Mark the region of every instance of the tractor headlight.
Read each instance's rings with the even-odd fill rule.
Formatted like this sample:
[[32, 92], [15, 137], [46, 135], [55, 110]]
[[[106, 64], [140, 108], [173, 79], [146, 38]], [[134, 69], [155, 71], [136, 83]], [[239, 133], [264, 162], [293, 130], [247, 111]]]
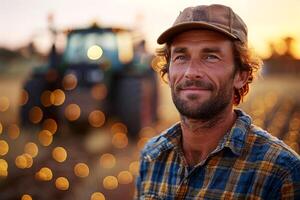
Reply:
[[89, 47], [87, 51], [87, 55], [89, 59], [93, 60], [97, 60], [102, 56], [103, 52], [102, 48], [99, 46], [97, 45], [93, 45]]

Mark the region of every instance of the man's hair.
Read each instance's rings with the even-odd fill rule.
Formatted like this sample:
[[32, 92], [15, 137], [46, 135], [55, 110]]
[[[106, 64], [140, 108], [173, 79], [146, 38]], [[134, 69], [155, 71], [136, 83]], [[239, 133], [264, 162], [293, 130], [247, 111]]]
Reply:
[[[262, 64], [262, 62], [260, 58], [254, 54], [252, 50], [248, 47], [247, 43], [243, 43], [238, 40], [232, 40], [233, 51], [234, 57], [235, 69], [234, 74], [238, 71], [247, 71], [249, 75], [246, 84], [242, 88], [238, 89], [234, 89], [234, 105], [238, 105], [242, 101], [244, 96], [249, 92], [249, 85], [253, 80], [256, 72], [258, 71]], [[169, 71], [170, 59], [171, 53], [170, 49], [171, 45], [171, 42], [164, 44], [164, 46], [156, 50], [156, 59], [155, 57], [156, 62], [153, 62], [153, 68], [160, 73], [161, 78], [166, 82], [165, 76]]]

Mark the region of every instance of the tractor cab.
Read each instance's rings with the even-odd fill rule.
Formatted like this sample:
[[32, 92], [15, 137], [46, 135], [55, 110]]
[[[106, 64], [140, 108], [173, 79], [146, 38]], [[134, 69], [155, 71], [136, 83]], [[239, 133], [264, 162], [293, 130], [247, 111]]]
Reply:
[[[68, 32], [66, 46], [63, 53], [59, 56], [56, 52], [54, 47], [50, 53], [48, 67], [41, 71], [33, 73], [24, 86], [30, 97], [29, 102], [22, 107], [21, 112], [21, 120], [24, 125], [31, 125], [29, 115], [33, 107], [39, 107], [43, 112], [43, 117], [40, 122], [50, 117], [55, 120], [61, 127], [65, 126], [76, 127], [72, 130], [82, 130], [82, 128], [95, 127], [90, 121], [92, 113], [98, 113], [106, 119], [117, 119], [124, 123], [128, 128], [132, 135], [136, 134], [142, 127], [151, 125], [156, 118], [157, 95], [156, 80], [155, 73], [151, 69], [151, 55], [147, 53], [142, 54], [135, 49], [131, 32], [129, 30], [113, 28], [105, 28], [94, 26], [84, 29], [75, 29]], [[46, 90], [51, 93], [59, 90], [65, 97], [62, 104], [55, 104], [55, 98], [49, 97], [50, 105], [45, 106], [40, 99]], [[67, 115], [70, 105], [77, 108], [79, 115], [74, 118]], [[145, 105], [148, 101], [149, 105]]]

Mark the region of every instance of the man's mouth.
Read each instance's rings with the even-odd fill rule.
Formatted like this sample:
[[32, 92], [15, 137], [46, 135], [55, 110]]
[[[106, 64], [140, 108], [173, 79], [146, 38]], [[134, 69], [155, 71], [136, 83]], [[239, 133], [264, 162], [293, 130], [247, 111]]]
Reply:
[[179, 92], [185, 95], [198, 95], [196, 96], [200, 95], [203, 95], [208, 93], [209, 91], [210, 93], [210, 90], [202, 87], [186, 87], [181, 89], [180, 88]]
[[194, 91], [205, 90], [209, 90], [211, 89], [200, 87], [185, 87], [180, 89], [181, 90], [187, 90]]
[[213, 90], [213, 85], [210, 83], [198, 80], [194, 81], [189, 80], [187, 81], [186, 81], [177, 85], [176, 88], [177, 91], [206, 91]]

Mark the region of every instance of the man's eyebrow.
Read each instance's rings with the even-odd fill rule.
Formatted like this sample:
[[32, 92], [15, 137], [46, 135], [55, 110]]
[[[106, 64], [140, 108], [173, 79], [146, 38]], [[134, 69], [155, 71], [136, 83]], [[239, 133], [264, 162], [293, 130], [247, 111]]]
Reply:
[[202, 49], [202, 52], [207, 53], [220, 53], [221, 51], [222, 50], [218, 47], [209, 47]]
[[187, 48], [183, 47], [175, 47], [172, 51], [172, 53], [183, 53], [187, 52]]

